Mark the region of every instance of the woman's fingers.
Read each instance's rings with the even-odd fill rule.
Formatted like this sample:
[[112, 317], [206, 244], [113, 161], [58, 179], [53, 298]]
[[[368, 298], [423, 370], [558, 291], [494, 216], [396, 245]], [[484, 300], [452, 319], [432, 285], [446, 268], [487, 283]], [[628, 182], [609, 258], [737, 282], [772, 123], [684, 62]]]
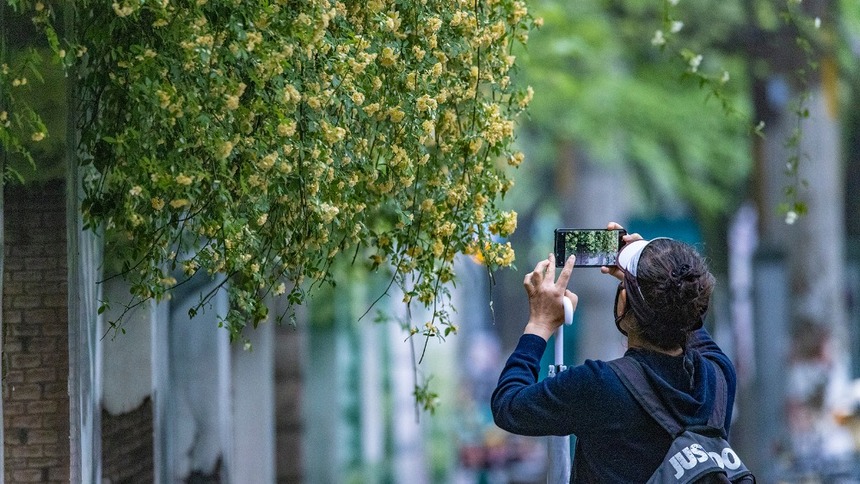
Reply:
[[553, 253], [550, 253], [545, 261], [546, 263], [543, 276], [545, 281], [554, 281], [555, 271], [555, 257]]
[[[641, 240], [643, 237], [638, 233], [628, 234], [624, 235], [622, 239], [623, 239], [624, 243], [629, 243], [637, 240]], [[625, 228], [617, 222], [609, 222], [607, 225], [607, 230], [622, 230]]]
[[623, 235], [623, 240], [625, 243], [629, 243], [637, 240], [641, 240], [644, 238], [638, 233], [634, 233], [632, 234], [628, 234], [624, 236]]
[[558, 279], [555, 283], [557, 287], [562, 288], [566, 288], [569, 282], [573, 269], [575, 265], [575, 256], [571, 256], [566, 260]]
[[550, 264], [550, 260], [543, 260], [536, 264], [534, 270], [526, 275], [523, 282], [530, 294], [545, 278], [545, 273], [547, 268]]

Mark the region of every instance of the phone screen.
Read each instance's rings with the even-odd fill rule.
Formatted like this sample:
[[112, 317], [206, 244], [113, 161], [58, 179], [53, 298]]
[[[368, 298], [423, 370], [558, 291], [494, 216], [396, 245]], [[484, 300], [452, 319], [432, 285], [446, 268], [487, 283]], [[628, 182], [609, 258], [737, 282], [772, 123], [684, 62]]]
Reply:
[[555, 250], [556, 266], [560, 268], [571, 254], [576, 255], [576, 267], [596, 267], [616, 265], [619, 250], [623, 243], [622, 237], [626, 234], [626, 230], [585, 229], [558, 228], [555, 232]]

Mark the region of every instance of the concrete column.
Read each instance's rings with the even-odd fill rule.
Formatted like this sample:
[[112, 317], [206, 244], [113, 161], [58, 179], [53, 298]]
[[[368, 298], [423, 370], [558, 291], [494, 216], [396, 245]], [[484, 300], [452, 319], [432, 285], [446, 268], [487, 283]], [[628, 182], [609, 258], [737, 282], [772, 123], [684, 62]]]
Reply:
[[747, 466], [756, 473], [757, 479], [762, 482], [777, 482], [777, 471], [775, 464], [778, 460], [775, 452], [785, 444], [787, 423], [785, 414], [787, 367], [790, 353], [790, 338], [786, 330], [789, 319], [788, 269], [782, 253], [766, 249], [759, 252], [754, 259], [753, 278], [755, 366], [757, 370], [745, 392], [739, 394], [740, 404], [748, 411], [740, 415], [743, 425], [750, 427], [752, 431], [743, 433], [744, 439], [754, 439], [750, 442], [741, 442]]
[[227, 296], [223, 290], [217, 293], [211, 305], [192, 319], [188, 317], [188, 308], [198, 301], [201, 293], [209, 292], [220, 280], [213, 281], [201, 277], [177, 289], [171, 301], [159, 305], [155, 312], [157, 322], [155, 351], [156, 423], [155, 437], [157, 482], [170, 484], [188, 479], [227, 479], [230, 474], [232, 450], [232, 432], [230, 347], [227, 333], [217, 327], [218, 315], [226, 314], [228, 305]]
[[274, 367], [274, 322], [271, 315], [268, 320], [260, 324], [257, 329], [249, 328], [245, 333], [251, 344], [251, 349], [246, 349], [240, 344], [234, 344], [231, 349], [232, 357], [231, 379], [232, 383], [232, 401], [233, 443], [234, 455], [230, 472], [230, 483], [275, 483], [275, 438], [274, 389], [275, 384]]

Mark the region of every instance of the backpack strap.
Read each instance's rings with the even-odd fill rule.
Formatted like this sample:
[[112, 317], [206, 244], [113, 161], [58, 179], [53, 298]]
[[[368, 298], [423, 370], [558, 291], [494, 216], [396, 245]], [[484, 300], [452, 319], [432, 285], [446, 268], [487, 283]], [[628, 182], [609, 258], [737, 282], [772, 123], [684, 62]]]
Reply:
[[[644, 410], [650, 415], [674, 438], [686, 430], [667, 409], [656, 394], [648, 380], [640, 362], [633, 358], [625, 356], [608, 362], [608, 364]], [[725, 434], [724, 428], [727, 402], [727, 384], [725, 378], [720, 369], [717, 365], [706, 358], [713, 366], [716, 373], [716, 397], [713, 409], [707, 423], [708, 427], [718, 429]]]
[[609, 366], [613, 369], [621, 381], [635, 398], [643, 409], [649, 414], [674, 438], [683, 432], [683, 428], [662, 404], [647, 379], [643, 369], [638, 361], [630, 357], [623, 357], [608, 362]]
[[706, 358], [703, 359], [711, 364], [715, 371], [716, 382], [714, 407], [708, 421], [708, 426], [719, 429], [724, 431], [727, 408], [728, 392], [726, 379], [720, 367], [714, 362]]

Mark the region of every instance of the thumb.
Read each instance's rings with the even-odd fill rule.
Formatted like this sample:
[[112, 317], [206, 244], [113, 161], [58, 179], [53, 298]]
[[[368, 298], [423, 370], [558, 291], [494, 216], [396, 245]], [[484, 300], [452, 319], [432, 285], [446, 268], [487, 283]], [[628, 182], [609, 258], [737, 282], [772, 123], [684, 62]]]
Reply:
[[573, 309], [575, 312], [578, 302], [578, 296], [574, 293], [571, 291], [566, 289], [565, 292], [565, 296], [569, 298], [571, 301]]

